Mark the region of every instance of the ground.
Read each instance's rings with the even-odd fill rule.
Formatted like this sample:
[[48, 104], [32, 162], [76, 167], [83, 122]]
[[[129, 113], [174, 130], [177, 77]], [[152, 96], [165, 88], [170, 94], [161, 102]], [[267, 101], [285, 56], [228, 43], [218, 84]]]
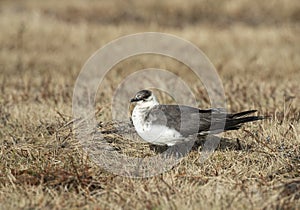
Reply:
[[[15, 0], [0, 2], [0, 138], [0, 209], [300, 209], [300, 203], [300, 88], [299, 84], [300, 78], [300, 3], [294, 0], [264, 1], [254, 0], [176, 1], [108, 1], [80, 0], [60, 1]], [[223, 84], [228, 110], [234, 112], [257, 108], [258, 114], [269, 116], [267, 120], [246, 125], [241, 130], [228, 132], [214, 153], [204, 162], [200, 162], [202, 144], [195, 148], [176, 165], [164, 173], [149, 178], [128, 178], [111, 173], [96, 164], [73, 134], [72, 99], [75, 81], [86, 60], [97, 50], [109, 42], [124, 35], [149, 31], [163, 32], [178, 36], [190, 41], [202, 50], [215, 66]], [[111, 122], [111, 95], [125, 76], [139, 69], [153, 67], [167, 69], [184, 78], [190, 86], [199, 103], [199, 107], [208, 108], [210, 104], [205, 88], [187, 73], [188, 67], [178, 61], [158, 55], [145, 55], [129, 58], [115, 66], [107, 76], [97, 95], [95, 107], [99, 130], [108, 129]], [[109, 135], [109, 141], [123, 154], [142, 157], [154, 155], [157, 151], [150, 144], [123, 138], [119, 135]], [[167, 104], [170, 98], [162, 94], [158, 98]]]

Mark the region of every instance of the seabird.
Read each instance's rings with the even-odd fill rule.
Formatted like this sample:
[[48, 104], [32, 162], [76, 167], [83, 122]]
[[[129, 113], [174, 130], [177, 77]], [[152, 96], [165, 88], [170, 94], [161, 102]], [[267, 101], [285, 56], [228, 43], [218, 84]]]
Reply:
[[233, 113], [228, 113], [222, 109], [217, 108], [201, 110], [201, 109], [183, 105], [160, 105], [153, 93], [149, 90], [140, 90], [130, 101], [131, 103], [136, 102], [136, 105], [133, 110], [131, 117], [135, 129], [141, 138], [152, 144], [159, 145], [165, 145], [172, 146], [187, 141], [191, 138], [195, 138], [197, 136], [205, 136], [211, 134], [217, 134], [226, 131], [239, 129], [244, 123], [265, 119], [263, 116], [249, 116], [247, 115], [252, 114], [258, 110], [252, 110], [231, 114]]

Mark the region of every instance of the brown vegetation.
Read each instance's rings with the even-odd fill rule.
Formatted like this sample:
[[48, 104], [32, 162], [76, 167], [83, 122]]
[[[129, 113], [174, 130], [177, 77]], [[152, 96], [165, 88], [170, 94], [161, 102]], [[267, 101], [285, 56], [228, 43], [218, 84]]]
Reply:
[[[47, 1], [28, 0], [24, 1], [0, 1], [0, 8], [0, 177], [0, 209], [187, 209], [300, 209], [300, 203], [300, 87], [300, 36], [300, 5], [298, 1], [248, 1], [242, 0], [192, 1], [95, 1], [91, 0]], [[223, 83], [229, 111], [240, 111], [256, 108], [260, 114], [272, 116], [270, 120], [249, 124], [243, 130], [226, 133], [224, 141], [207, 161], [199, 163], [200, 153], [196, 150], [191, 151], [174, 169], [155, 177], [140, 179], [126, 178], [109, 173], [91, 161], [73, 135], [72, 125], [67, 123], [72, 119], [72, 102], [73, 86], [82, 66], [89, 56], [106, 43], [124, 35], [146, 31], [156, 31], [170, 33], [189, 40], [202, 49], [216, 67]], [[123, 76], [140, 68], [153, 67], [168, 69], [178, 74], [187, 69], [183, 64], [160, 56], [146, 55], [132, 58], [118, 64], [104, 82], [107, 86], [105, 92], [100, 89], [97, 104], [99, 121], [108, 122], [111, 95]], [[153, 152], [148, 144], [123, 141], [115, 137], [115, 143], [129, 153], [144, 154]], [[202, 107], [210, 107], [202, 85], [195, 83], [192, 87]], [[241, 149], [237, 144], [236, 139], [240, 139]]]

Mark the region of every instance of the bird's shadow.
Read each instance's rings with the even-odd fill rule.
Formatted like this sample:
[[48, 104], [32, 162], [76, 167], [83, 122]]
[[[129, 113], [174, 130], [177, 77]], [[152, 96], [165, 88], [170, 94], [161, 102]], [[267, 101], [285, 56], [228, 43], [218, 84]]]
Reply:
[[[225, 138], [223, 137], [221, 138], [217, 137], [213, 137], [219, 140], [212, 139], [214, 140], [212, 141], [216, 141], [214, 142], [219, 144], [217, 145], [215, 145], [216, 150], [222, 151], [227, 150], [242, 150], [243, 148], [239, 139], [238, 138], [236, 139]], [[201, 147], [203, 148], [211, 139], [206, 139], [201, 138], [196, 141], [192, 149], [193, 150], [198, 150], [200, 146]]]
[[[181, 144], [169, 147], [170, 146], [164, 145], [156, 145], [150, 144], [150, 150], [154, 151], [156, 153], [162, 153], [172, 148], [179, 147], [184, 148], [188, 148], [189, 151], [199, 151], [199, 149], [214, 149], [220, 151], [229, 151], [227, 150], [236, 151], [241, 150], [244, 148], [241, 143], [239, 139], [221, 138], [215, 136], [212, 138], [199, 138], [195, 141], [193, 145], [189, 143], [186, 147], [185, 144]], [[174, 150], [179, 150], [177, 149], [176, 149]]]

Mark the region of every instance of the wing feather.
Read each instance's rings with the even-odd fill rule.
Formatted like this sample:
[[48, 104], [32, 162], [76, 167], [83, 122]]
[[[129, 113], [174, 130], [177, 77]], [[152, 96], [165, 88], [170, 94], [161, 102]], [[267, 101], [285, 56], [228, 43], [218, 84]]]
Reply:
[[[205, 131], [209, 131], [211, 129], [217, 130], [218, 129], [222, 129], [222, 125], [224, 125], [226, 118], [226, 113], [221, 110], [223, 109], [213, 109], [201, 110], [193, 107], [178, 105], [156, 105], [150, 112], [148, 118], [152, 120], [152, 124], [157, 125], [165, 125], [170, 128], [174, 128], [184, 136], [187, 136]], [[213, 128], [211, 128], [212, 120], [212, 115], [214, 120], [215, 124]]]
[[230, 130], [235, 130], [240, 128], [241, 124], [258, 120], [265, 119], [261, 116], [252, 116], [248, 117], [246, 116], [253, 113], [257, 110], [251, 110], [233, 114], [226, 113], [224, 109], [220, 108], [210, 109], [206, 109], [202, 110], [194, 107], [179, 105], [157, 105], [151, 110], [146, 118], [150, 121], [155, 125], [164, 125], [170, 128], [173, 128], [179, 132], [184, 136], [187, 136], [199, 133], [207, 134], [210, 133], [219, 133], [223, 131]]

